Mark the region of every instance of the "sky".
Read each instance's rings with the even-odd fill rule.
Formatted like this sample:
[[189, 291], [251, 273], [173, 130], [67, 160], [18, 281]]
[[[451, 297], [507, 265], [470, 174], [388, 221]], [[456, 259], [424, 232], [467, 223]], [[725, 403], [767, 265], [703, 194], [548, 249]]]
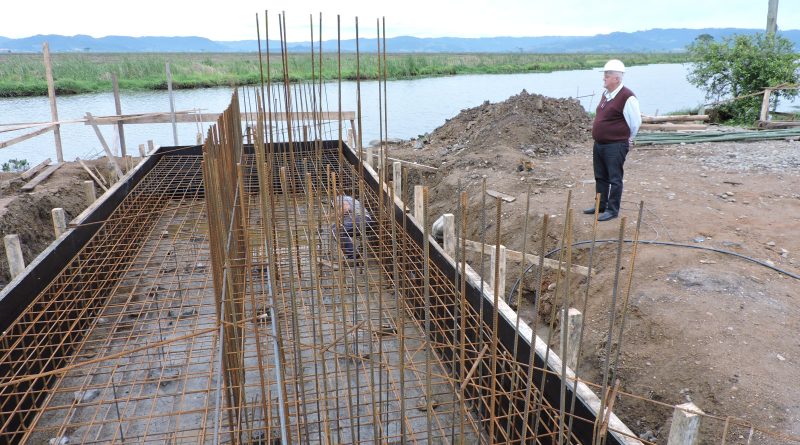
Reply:
[[[86, 35], [97, 37], [112, 35], [135, 36], [199, 36], [222, 41], [256, 39], [256, 13], [261, 19], [262, 39], [264, 34], [263, 18], [265, 9], [270, 11], [270, 38], [277, 37], [277, 14], [285, 10], [288, 41], [309, 41], [309, 16], [313, 13], [315, 30], [322, 12], [323, 39], [336, 38], [336, 14], [341, 15], [342, 39], [355, 36], [355, 17], [359, 18], [359, 35], [370, 38], [376, 36], [376, 19], [386, 17], [386, 37], [406, 35], [417, 37], [470, 37], [574, 35], [585, 36], [620, 31], [629, 32], [658, 28], [765, 28], [769, 0], [565, 0], [552, 1], [532, 0], [361, 0], [336, 2], [329, 0], [288, 0], [284, 2], [245, 0], [231, 0], [206, 3], [163, 0], [138, 0], [134, 2], [87, 0], [70, 1], [60, 0], [3, 0], [0, 10], [0, 36], [18, 38], [39, 34]], [[800, 0], [779, 0], [778, 29], [800, 29]]]

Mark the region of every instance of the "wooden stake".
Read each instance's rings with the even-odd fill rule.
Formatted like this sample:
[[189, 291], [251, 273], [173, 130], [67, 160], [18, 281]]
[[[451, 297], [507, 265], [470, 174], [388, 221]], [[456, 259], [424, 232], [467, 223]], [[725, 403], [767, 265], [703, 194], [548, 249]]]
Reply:
[[495, 270], [496, 256], [499, 251], [498, 281], [497, 291], [499, 299], [504, 299], [505, 291], [506, 277], [507, 251], [506, 246], [500, 244], [499, 249], [496, 246], [490, 253], [490, 273], [489, 282], [492, 289], [495, 290]]
[[393, 162], [393, 176], [394, 196], [398, 198], [402, 201], [402, 164], [399, 162]]
[[83, 183], [84, 190], [87, 201], [89, 204], [93, 203], [96, 199], [96, 190], [94, 186], [94, 181], [90, 180], [84, 180]]
[[456, 242], [455, 231], [455, 218], [453, 214], [448, 213], [443, 215], [444, 225], [443, 235], [444, 235], [443, 243], [443, 247], [446, 253], [451, 256], [451, 258], [455, 257]]
[[673, 414], [671, 426], [669, 433], [667, 445], [694, 445], [698, 443], [701, 417], [703, 413], [692, 401], [676, 406]]
[[424, 187], [419, 185], [414, 187], [414, 216], [418, 223], [420, 224], [421, 228], [425, 228], [425, 224], [423, 210], [423, 199]]
[[4, 242], [11, 278], [14, 279], [24, 271], [25, 267], [24, 258], [22, 253], [20, 240], [18, 234], [13, 234], [4, 236]]
[[66, 214], [63, 208], [52, 208], [51, 213], [53, 222], [54, 232], [56, 238], [60, 237], [66, 230]]
[[[46, 41], [43, 45], [43, 51], [46, 75], [48, 86], [48, 93], [51, 111], [51, 118], [53, 122], [58, 122], [58, 114], [57, 110], [56, 97], [50, 52], [48, 43]], [[60, 132], [60, 124], [54, 124], [53, 129], [55, 141], [57, 162], [63, 162], [64, 160], [62, 150], [62, 146]]]
[[580, 339], [580, 330], [582, 325], [583, 315], [577, 308], [569, 308], [567, 315], [567, 341], [566, 354], [562, 359], [566, 360], [567, 366], [574, 370], [577, 363]]
[[769, 111], [770, 98], [772, 91], [771, 87], [764, 90], [763, 96], [759, 119], [760, 121], [764, 122], [768, 121]]

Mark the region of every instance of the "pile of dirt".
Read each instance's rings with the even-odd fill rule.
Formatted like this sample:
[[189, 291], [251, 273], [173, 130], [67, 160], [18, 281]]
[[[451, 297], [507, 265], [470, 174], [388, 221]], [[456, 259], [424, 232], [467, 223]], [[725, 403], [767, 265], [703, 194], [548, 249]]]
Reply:
[[[19, 188], [26, 182], [19, 178], [19, 173], [3, 173], [0, 178], [3, 187], [0, 191], [0, 233], [4, 235], [15, 234], [19, 235], [25, 264], [28, 264], [55, 239], [51, 212], [53, 208], [64, 208], [68, 222], [79, 214], [90, 204], [84, 194], [81, 182], [90, 179], [78, 163], [67, 163], [52, 174], [48, 179], [41, 183], [30, 193], [21, 192]], [[11, 279], [6, 254], [0, 256], [0, 289], [9, 283]]]
[[504, 146], [518, 149], [530, 156], [544, 156], [563, 153], [575, 144], [584, 143], [590, 138], [591, 118], [576, 99], [558, 99], [530, 93], [524, 91], [504, 101], [493, 104], [487, 101], [477, 107], [463, 110], [456, 116], [432, 132], [429, 138], [430, 143], [447, 146], [452, 150], [474, 147], [490, 148], [497, 146]]

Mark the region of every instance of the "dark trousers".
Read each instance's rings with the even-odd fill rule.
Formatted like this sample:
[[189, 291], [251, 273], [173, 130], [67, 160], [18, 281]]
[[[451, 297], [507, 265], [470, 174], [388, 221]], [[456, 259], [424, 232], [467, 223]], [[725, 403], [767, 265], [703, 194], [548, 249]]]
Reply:
[[623, 178], [624, 170], [623, 166], [628, 152], [628, 142], [621, 142], [606, 144], [602, 144], [595, 142], [593, 149], [593, 163], [596, 186], [596, 193], [600, 193], [600, 200], [599, 207], [609, 213], [618, 216], [623, 188]]
[[[353, 220], [349, 218], [345, 218], [341, 226], [340, 230], [337, 231], [335, 223], [332, 228], [334, 233], [338, 232], [342, 251], [347, 259], [356, 259], [356, 253], [358, 252], [358, 248], [355, 244], [354, 240], [355, 236], [361, 234], [361, 224], [360, 219]], [[365, 222], [367, 231], [369, 233], [373, 222], [372, 218], [368, 218]]]

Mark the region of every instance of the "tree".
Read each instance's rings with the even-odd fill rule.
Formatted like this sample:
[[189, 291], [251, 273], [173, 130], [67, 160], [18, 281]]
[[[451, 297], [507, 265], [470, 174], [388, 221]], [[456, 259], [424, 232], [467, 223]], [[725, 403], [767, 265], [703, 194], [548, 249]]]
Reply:
[[[707, 100], [719, 101], [762, 91], [766, 88], [784, 84], [797, 84], [800, 80], [800, 60], [795, 52], [791, 41], [778, 35], [767, 35], [761, 33], [750, 35], [735, 35], [718, 42], [705, 36], [697, 39], [687, 48], [693, 61], [687, 79], [692, 84], [705, 91]], [[762, 96], [758, 95], [721, 104], [720, 114], [740, 123], [751, 123], [758, 119]], [[774, 108], [782, 97], [790, 99], [798, 95], [797, 89], [775, 90], [771, 97], [771, 104]]]

